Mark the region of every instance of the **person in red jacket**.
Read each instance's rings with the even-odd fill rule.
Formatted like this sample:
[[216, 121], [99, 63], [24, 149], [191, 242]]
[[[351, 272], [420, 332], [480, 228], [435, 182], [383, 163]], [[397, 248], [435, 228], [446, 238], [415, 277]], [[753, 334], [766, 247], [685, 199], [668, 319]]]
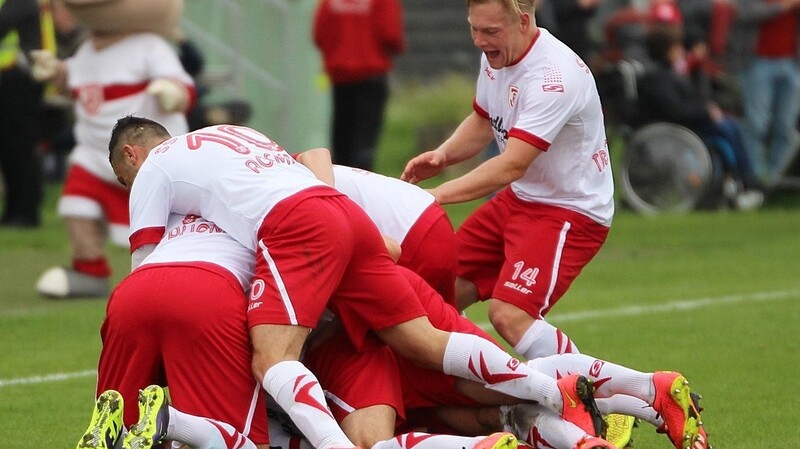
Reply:
[[313, 39], [322, 54], [324, 69], [332, 85], [332, 105], [331, 146], [335, 163], [369, 170], [373, 168], [373, 158], [383, 124], [384, 112], [389, 93], [388, 76], [393, 68], [393, 58], [407, 49], [403, 21], [403, 10], [399, 0], [321, 0], [315, 14], [313, 28]]

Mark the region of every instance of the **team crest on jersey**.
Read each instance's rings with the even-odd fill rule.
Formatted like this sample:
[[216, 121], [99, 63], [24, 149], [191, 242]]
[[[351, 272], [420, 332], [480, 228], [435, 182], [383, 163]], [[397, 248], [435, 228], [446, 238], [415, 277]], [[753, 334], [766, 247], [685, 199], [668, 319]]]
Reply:
[[78, 93], [77, 98], [79, 103], [89, 116], [97, 113], [104, 100], [103, 87], [98, 84], [88, 84], [78, 88]]
[[550, 84], [544, 84], [543, 83], [542, 88], [544, 92], [552, 92], [563, 93], [564, 91], [564, 85], [559, 83], [552, 83]]
[[509, 105], [512, 109], [516, 104], [518, 99], [519, 93], [519, 89], [517, 86], [511, 85], [509, 87], [509, 95], [508, 102], [509, 100]]

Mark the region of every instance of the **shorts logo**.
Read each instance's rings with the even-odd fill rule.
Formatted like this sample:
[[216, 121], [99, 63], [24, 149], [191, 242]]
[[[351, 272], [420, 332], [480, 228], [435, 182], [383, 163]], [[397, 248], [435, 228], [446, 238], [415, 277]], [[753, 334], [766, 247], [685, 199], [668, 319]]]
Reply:
[[562, 84], [543, 84], [541, 89], [545, 92], [552, 92], [563, 93], [564, 91], [564, 85]]
[[[265, 282], [261, 279], [257, 279], [252, 283], [250, 291], [250, 298], [249, 296], [250, 301], [254, 301], [260, 298], [263, 294], [265, 290]], [[258, 306], [253, 306], [256, 307]]]
[[509, 87], [509, 97], [508, 99], [509, 103], [509, 107], [513, 108], [516, 104], [518, 99], [519, 93], [519, 89], [517, 86], [511, 85]]

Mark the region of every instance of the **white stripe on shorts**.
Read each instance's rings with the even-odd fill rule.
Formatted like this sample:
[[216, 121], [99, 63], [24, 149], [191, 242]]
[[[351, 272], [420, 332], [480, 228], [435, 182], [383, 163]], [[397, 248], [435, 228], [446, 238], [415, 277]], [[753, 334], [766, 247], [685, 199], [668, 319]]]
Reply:
[[567, 236], [572, 224], [566, 220], [561, 230], [559, 237], [556, 253], [554, 257], [549, 288], [542, 308], [540, 312], [548, 307], [550, 303], [550, 300], [557, 282], [561, 259]]
[[267, 248], [263, 241], [259, 239], [259, 246], [262, 250], [262, 254], [268, 265], [279, 291], [291, 324], [296, 326], [298, 323], [296, 314], [283, 281], [274, 260], [269, 253]]

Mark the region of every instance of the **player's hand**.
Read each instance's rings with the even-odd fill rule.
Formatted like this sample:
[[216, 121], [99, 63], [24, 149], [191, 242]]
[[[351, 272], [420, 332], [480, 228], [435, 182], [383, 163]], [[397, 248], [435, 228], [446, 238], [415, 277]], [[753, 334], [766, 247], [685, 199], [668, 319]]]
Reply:
[[409, 161], [401, 175], [402, 180], [415, 184], [422, 180], [432, 177], [440, 173], [446, 166], [446, 158], [444, 154], [438, 151], [428, 151], [417, 156]]
[[59, 62], [58, 58], [51, 52], [47, 50], [34, 50], [29, 53], [32, 61], [31, 75], [34, 80], [38, 82], [45, 82], [53, 80], [58, 72]]
[[147, 88], [147, 92], [155, 97], [162, 111], [170, 113], [183, 111], [188, 104], [188, 93], [185, 87], [179, 82], [163, 78], [151, 81]]

